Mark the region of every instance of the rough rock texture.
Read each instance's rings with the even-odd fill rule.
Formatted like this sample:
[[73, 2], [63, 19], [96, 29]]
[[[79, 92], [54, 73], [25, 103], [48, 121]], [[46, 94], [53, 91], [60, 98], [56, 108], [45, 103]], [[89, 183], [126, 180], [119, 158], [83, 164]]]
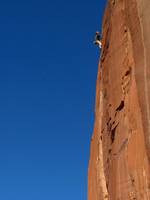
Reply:
[[94, 131], [91, 143], [91, 149], [89, 165], [88, 198], [90, 200], [150, 200], [150, 0], [110, 0], [107, 4], [103, 21], [103, 46], [99, 65], [96, 90], [96, 99], [95, 120]]

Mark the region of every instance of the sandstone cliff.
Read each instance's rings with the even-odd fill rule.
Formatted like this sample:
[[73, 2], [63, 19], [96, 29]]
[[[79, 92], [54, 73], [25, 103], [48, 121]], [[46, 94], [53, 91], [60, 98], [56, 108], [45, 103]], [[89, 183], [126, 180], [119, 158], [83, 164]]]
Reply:
[[96, 91], [95, 123], [93, 136], [91, 142], [91, 149], [89, 165], [88, 198], [90, 200], [149, 200], [150, 198], [150, 54], [150, 0], [109, 0], [105, 12], [103, 22], [103, 42], [103, 46], [98, 71]]

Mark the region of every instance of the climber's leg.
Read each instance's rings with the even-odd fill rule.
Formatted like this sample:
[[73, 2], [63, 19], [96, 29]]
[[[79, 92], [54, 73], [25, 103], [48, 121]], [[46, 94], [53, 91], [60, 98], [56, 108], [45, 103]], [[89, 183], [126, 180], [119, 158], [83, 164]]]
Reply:
[[100, 50], [102, 48], [102, 44], [101, 41], [97, 40], [93, 42], [95, 43], [94, 44], [99, 46]]

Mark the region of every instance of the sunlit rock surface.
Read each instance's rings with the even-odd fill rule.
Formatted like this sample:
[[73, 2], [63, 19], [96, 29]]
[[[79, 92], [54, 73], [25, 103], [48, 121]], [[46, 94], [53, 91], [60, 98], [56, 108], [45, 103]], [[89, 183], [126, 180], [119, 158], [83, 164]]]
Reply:
[[93, 136], [91, 140], [91, 147], [88, 177], [88, 200], [149, 200], [150, 198], [150, 0], [110, 0], [107, 4], [103, 20], [103, 26], [102, 30], [103, 40], [102, 39], [103, 46], [99, 63], [96, 90], [95, 121]]

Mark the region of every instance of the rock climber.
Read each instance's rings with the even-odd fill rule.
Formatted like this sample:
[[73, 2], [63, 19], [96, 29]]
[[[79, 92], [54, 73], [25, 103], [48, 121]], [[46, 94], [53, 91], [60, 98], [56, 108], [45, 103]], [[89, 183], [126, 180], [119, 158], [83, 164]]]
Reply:
[[100, 50], [102, 47], [102, 39], [100, 33], [98, 31], [95, 33], [95, 37], [94, 44], [98, 46], [99, 46]]

